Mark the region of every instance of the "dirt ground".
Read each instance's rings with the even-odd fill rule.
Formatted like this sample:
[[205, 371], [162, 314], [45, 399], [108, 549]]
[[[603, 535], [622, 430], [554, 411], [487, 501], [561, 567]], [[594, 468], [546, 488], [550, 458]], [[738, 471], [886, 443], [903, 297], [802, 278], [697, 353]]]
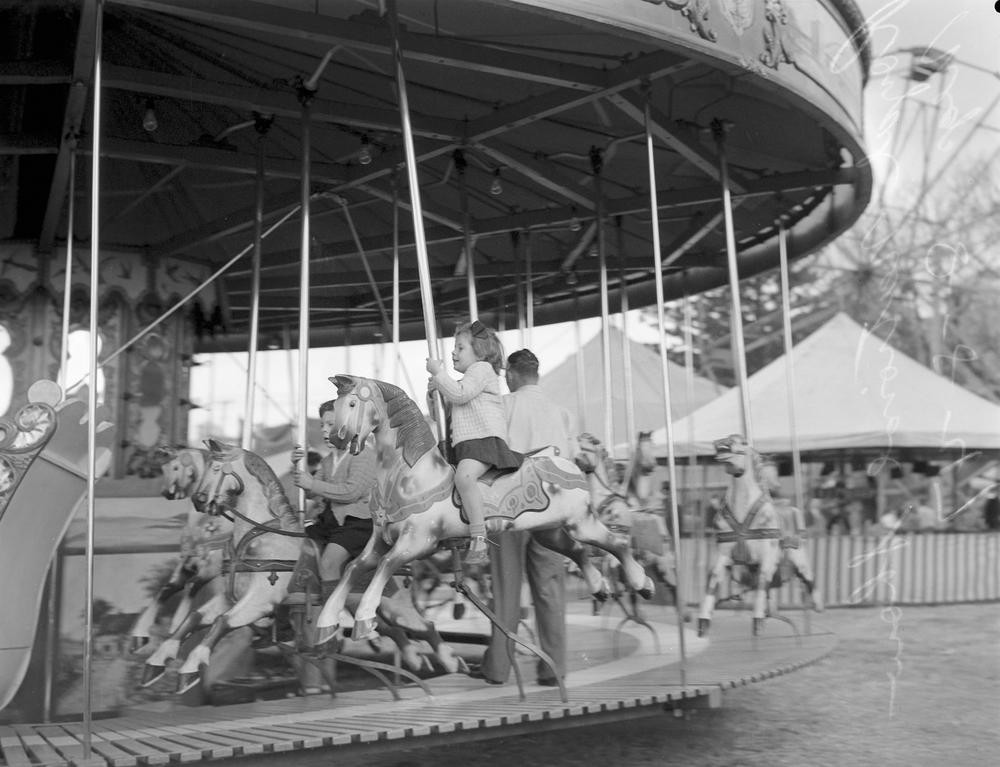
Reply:
[[965, 767], [1000, 763], [1000, 609], [996, 604], [919, 607], [833, 609], [813, 619], [814, 630], [832, 630], [840, 640], [830, 657], [790, 674], [725, 693], [721, 709], [695, 711], [680, 719], [664, 714], [628, 722], [492, 740], [434, 750], [421, 748], [337, 762], [337, 767], [459, 767], [621, 765], [625, 767], [669, 766], [716, 767], [796, 766]]

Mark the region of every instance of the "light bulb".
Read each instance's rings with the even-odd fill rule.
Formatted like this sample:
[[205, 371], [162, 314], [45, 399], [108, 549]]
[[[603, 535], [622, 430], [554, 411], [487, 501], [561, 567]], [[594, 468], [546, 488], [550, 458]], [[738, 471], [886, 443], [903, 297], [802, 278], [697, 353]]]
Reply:
[[372, 161], [372, 157], [369, 140], [367, 136], [363, 136], [361, 142], [361, 147], [358, 154], [358, 160], [361, 165], [369, 165]]
[[494, 171], [494, 178], [490, 188], [490, 194], [494, 196], [498, 196], [502, 194], [503, 189], [500, 180], [500, 173], [499, 169]]
[[144, 130], [150, 133], [155, 132], [158, 128], [158, 120], [154, 110], [152, 100], [147, 100], [145, 110], [142, 121], [142, 126]]
[[569, 231], [575, 233], [580, 231], [582, 227], [579, 218], [575, 215], [573, 215], [569, 223]]

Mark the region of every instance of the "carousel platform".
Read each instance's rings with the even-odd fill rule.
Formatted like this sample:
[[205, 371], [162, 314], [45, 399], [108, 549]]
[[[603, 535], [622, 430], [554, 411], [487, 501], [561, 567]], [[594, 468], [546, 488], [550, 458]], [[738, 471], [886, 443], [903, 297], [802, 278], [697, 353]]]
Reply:
[[[172, 701], [124, 711], [121, 716], [92, 721], [91, 759], [85, 759], [83, 726], [79, 722], [0, 726], [0, 767], [60, 767], [78, 765], [118, 767], [226, 760], [248, 767], [257, 762], [319, 765], [348, 752], [383, 751], [442, 742], [471, 741], [655, 715], [691, 707], [719, 707], [727, 690], [785, 674], [822, 659], [836, 646], [836, 636], [817, 628], [815, 618], [808, 633], [797, 616], [798, 634], [786, 624], [769, 619], [763, 635], [752, 639], [747, 611], [717, 611], [710, 638], [698, 639], [692, 630], [685, 629], [686, 662], [682, 670], [672, 609], [652, 604], [644, 615], [650, 626], [622, 621], [622, 614], [605, 608], [603, 616], [586, 615], [584, 604], [574, 604], [568, 617], [569, 653], [565, 703], [559, 689], [535, 684], [535, 658], [520, 654], [518, 660], [523, 675], [525, 699], [521, 700], [513, 675], [505, 686], [493, 686], [460, 673], [429, 678], [430, 697], [418, 685], [402, 685], [398, 701], [383, 687], [346, 692], [219, 706], [188, 707]], [[458, 645], [455, 649], [471, 660], [478, 659], [482, 646]], [[463, 632], [479, 619], [463, 619]]]

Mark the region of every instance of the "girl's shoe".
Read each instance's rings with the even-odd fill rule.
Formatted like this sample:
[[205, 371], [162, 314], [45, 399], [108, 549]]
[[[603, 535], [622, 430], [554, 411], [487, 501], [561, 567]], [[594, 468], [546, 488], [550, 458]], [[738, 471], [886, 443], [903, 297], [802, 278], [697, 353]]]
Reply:
[[471, 537], [469, 550], [463, 562], [468, 565], [482, 565], [488, 563], [487, 546], [486, 537], [481, 535], [475, 535]]

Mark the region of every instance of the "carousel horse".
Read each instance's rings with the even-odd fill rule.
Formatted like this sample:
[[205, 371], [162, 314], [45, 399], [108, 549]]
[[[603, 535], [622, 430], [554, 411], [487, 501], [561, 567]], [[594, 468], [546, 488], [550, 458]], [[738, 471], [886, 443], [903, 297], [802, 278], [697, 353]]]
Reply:
[[[210, 516], [227, 515], [233, 518], [233, 528], [223, 572], [225, 602], [220, 610], [202, 610], [200, 616], [193, 615], [177, 631], [187, 633], [199, 625], [211, 621], [211, 627], [199, 644], [190, 652], [179, 670], [182, 692], [197, 683], [199, 669], [209, 664], [214, 646], [226, 633], [234, 629], [272, 619], [277, 607], [287, 600], [293, 577], [302, 574], [300, 551], [302, 544], [315, 547], [313, 540], [305, 538], [302, 526], [273, 471], [264, 460], [250, 451], [210, 440], [211, 459], [198, 492], [200, 507]], [[383, 598], [378, 605], [379, 628], [398, 645], [404, 665], [416, 671], [424, 670], [429, 662], [410, 641], [410, 637], [424, 640], [431, 646], [433, 658], [448, 672], [464, 671], [464, 663], [443, 640], [434, 627], [411, 606], [408, 595], [400, 594], [393, 598]], [[305, 639], [298, 636], [298, 650], [307, 650]], [[318, 552], [313, 552], [313, 559], [318, 560]]]
[[209, 454], [207, 450], [196, 448], [163, 448], [162, 453], [167, 459], [161, 468], [164, 479], [163, 496], [169, 500], [191, 500], [192, 504], [181, 535], [178, 563], [168, 579], [137, 619], [131, 630], [132, 651], [136, 652], [148, 645], [151, 629], [166, 603], [180, 591], [183, 595], [175, 610], [168, 630], [172, 634], [188, 614], [211, 596], [212, 589], [204, 589], [207, 584], [217, 585], [215, 579], [222, 571], [223, 549], [231, 536], [231, 526], [226, 519], [209, 517], [198, 511], [194, 497], [203, 477]]
[[708, 632], [720, 585], [730, 572], [744, 586], [756, 590], [753, 614], [753, 635], [761, 633], [767, 611], [768, 593], [777, 572], [781, 556], [780, 541], [782, 534], [779, 515], [762, 479], [761, 472], [764, 463], [759, 453], [750, 446], [742, 435], [735, 434], [715, 441], [715, 460], [725, 464], [725, 471], [734, 478], [715, 520], [718, 549], [716, 559], [710, 573], [698, 620], [698, 635], [703, 636]]
[[[403, 565], [432, 554], [444, 540], [469, 537], [469, 527], [462, 515], [454, 485], [454, 471], [438, 450], [437, 442], [419, 408], [400, 388], [388, 383], [360, 377], [338, 376], [330, 379], [338, 389], [330, 441], [357, 454], [373, 433], [380, 472], [371, 503], [377, 520], [373, 534], [361, 555], [351, 562], [317, 619], [319, 644], [335, 639], [339, 630], [339, 615], [355, 580], [374, 568], [374, 575], [357, 608], [353, 635], [364, 638], [374, 633], [375, 607], [390, 577]], [[630, 552], [627, 536], [612, 533], [591, 510], [588, 484], [575, 464], [565, 458], [541, 454], [527, 457], [518, 471], [486, 474], [480, 481], [489, 530], [532, 530], [543, 545], [567, 556], [579, 566], [593, 593], [605, 594], [608, 586], [597, 569], [589, 562], [584, 543], [610, 551], [623, 563], [629, 584], [646, 599], [653, 594], [653, 584]]]
[[639, 506], [647, 506], [657, 497], [657, 489], [654, 485], [653, 473], [657, 465], [656, 457], [653, 450], [652, 431], [640, 431], [629, 462], [625, 470], [624, 490], [629, 497], [635, 499]]
[[[633, 555], [638, 562], [653, 573], [657, 581], [671, 593], [674, 600], [678, 600], [676, 562], [669, 533], [662, 515], [638, 505], [641, 498], [632, 489], [615, 489], [610, 479], [612, 462], [603, 444], [593, 434], [585, 433], [578, 436], [579, 452], [575, 461], [588, 478], [593, 507], [601, 521], [609, 528], [629, 535]], [[604, 570], [606, 575], [616, 576], [607, 557]], [[647, 492], [640, 501], [647, 503], [651, 497]], [[641, 432], [639, 438], [648, 437], [649, 432]]]

